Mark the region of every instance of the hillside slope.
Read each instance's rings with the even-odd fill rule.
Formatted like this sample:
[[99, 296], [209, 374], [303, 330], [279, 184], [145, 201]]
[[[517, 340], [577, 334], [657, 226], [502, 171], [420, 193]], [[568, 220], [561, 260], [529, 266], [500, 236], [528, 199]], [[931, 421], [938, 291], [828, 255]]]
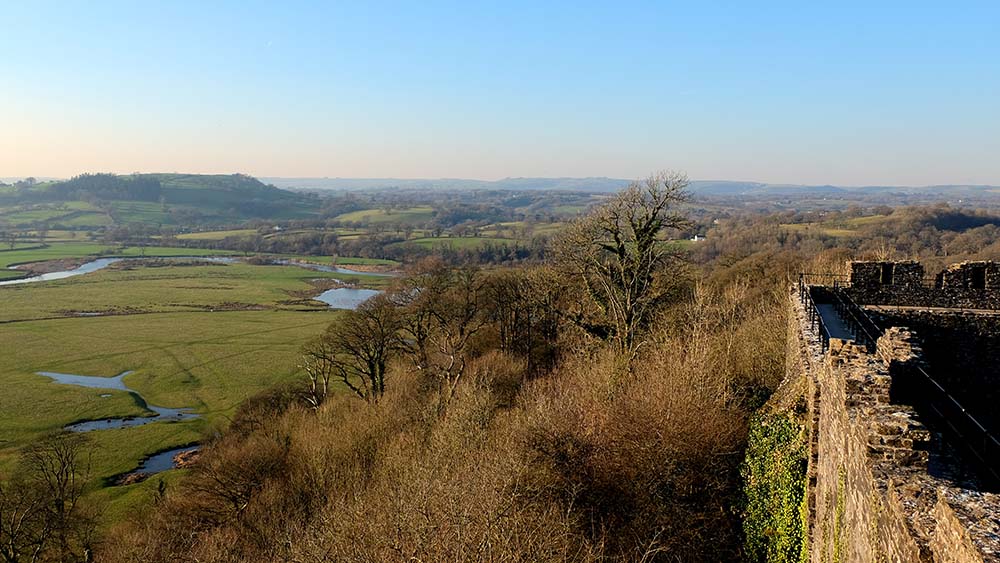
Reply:
[[17, 184], [0, 189], [0, 224], [19, 228], [36, 227], [45, 222], [50, 227], [93, 228], [114, 224], [144, 223], [155, 225], [183, 225], [232, 222], [256, 218], [288, 219], [312, 216], [317, 208], [315, 197], [283, 190], [246, 175], [207, 175], [170, 173], [121, 175], [107, 174], [84, 174], [67, 180]]

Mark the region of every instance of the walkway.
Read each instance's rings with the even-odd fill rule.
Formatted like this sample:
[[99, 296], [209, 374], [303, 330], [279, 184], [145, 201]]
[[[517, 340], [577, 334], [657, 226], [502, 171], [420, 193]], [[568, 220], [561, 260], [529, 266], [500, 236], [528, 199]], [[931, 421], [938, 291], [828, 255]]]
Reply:
[[820, 314], [824, 324], [829, 332], [831, 338], [837, 338], [847, 340], [853, 340], [854, 336], [848, 328], [846, 324], [842, 321], [833, 304], [826, 304], [821, 303], [815, 305]]

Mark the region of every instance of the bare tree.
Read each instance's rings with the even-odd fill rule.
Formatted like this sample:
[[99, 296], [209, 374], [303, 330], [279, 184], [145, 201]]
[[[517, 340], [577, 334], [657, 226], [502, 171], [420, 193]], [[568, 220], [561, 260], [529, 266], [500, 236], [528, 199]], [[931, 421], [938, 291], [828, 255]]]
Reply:
[[527, 360], [529, 372], [536, 368], [541, 359], [542, 367], [548, 366], [546, 357], [557, 337], [558, 327], [557, 305], [545, 268], [520, 268], [495, 270], [487, 276], [484, 285], [485, 295], [484, 306], [486, 315], [496, 330], [500, 351], [519, 355]]
[[466, 370], [472, 339], [490, 322], [483, 306], [488, 296], [483, 274], [475, 268], [448, 269], [442, 266], [414, 278], [412, 287], [402, 294], [407, 301], [405, 312], [407, 319], [403, 326], [408, 350], [415, 367], [438, 382], [441, 393], [440, 412], [443, 414]]
[[38, 490], [25, 484], [22, 474], [18, 475], [6, 484], [0, 483], [0, 558], [7, 563], [34, 562], [40, 558], [51, 533], [48, 522], [45, 517], [46, 499]]
[[28, 447], [23, 453], [16, 475], [0, 488], [0, 555], [6, 563], [55, 559], [60, 561], [89, 560], [96, 527], [94, 520], [82, 504], [83, 492], [90, 479], [90, 448], [87, 440], [79, 434], [61, 433], [46, 438]]
[[620, 352], [631, 361], [639, 344], [638, 335], [653, 313], [671, 294], [670, 266], [678, 264], [679, 253], [662, 237], [667, 230], [685, 228], [689, 221], [675, 208], [687, 199], [686, 188], [688, 184], [686, 176], [676, 172], [659, 172], [642, 181], [635, 182], [607, 202], [573, 224], [557, 241], [556, 250], [557, 262], [570, 279], [583, 287], [600, 313], [601, 322], [597, 324], [580, 323], [595, 335], [612, 338]]
[[400, 316], [394, 304], [384, 295], [377, 295], [362, 304], [329, 327], [325, 333], [305, 347], [303, 366], [311, 383], [307, 400], [313, 408], [318, 408], [329, 394], [331, 381], [336, 380], [341, 382], [359, 397], [374, 404], [384, 395], [387, 366], [391, 358], [401, 347], [400, 330], [402, 326]]

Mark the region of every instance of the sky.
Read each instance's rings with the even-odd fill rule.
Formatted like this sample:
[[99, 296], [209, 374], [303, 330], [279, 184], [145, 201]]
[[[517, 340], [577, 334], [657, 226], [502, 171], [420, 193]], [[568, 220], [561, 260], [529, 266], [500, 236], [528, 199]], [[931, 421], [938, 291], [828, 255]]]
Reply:
[[84, 172], [135, 172], [246, 173], [259, 176], [318, 177], [473, 178], [595, 176], [634, 178], [662, 169], [682, 170], [695, 179], [850, 185], [1000, 184], [1000, 2], [845, 1], [831, 2], [655, 2], [435, 1], [405, 2], [45, 1], [0, 1], [0, 176], [70, 176]]

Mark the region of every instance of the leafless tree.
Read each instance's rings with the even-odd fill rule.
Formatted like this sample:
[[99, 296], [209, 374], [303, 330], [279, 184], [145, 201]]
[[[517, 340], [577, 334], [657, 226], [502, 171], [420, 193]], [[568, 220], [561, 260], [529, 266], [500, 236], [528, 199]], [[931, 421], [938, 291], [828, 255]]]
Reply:
[[555, 248], [558, 263], [573, 282], [583, 286], [602, 318], [601, 326], [583, 324], [592, 333], [613, 339], [619, 351], [629, 359], [633, 358], [639, 343], [638, 334], [654, 312], [671, 294], [672, 279], [670, 268], [678, 264], [679, 253], [663, 238], [666, 231], [685, 228], [689, 223], [676, 207], [687, 199], [686, 188], [688, 184], [686, 176], [676, 172], [659, 172], [642, 181], [635, 182], [607, 202], [573, 224], [559, 239]]
[[95, 521], [82, 503], [83, 492], [90, 479], [90, 448], [86, 439], [79, 434], [61, 433], [46, 438], [28, 447], [23, 453], [16, 474], [0, 488], [0, 555], [6, 563], [55, 559], [60, 561], [87, 560], [94, 541]]
[[440, 412], [443, 414], [466, 370], [472, 340], [489, 322], [484, 306], [487, 295], [484, 277], [477, 268], [452, 269], [439, 267], [413, 278], [412, 287], [395, 298], [406, 302], [405, 313], [407, 319], [403, 325], [407, 349], [415, 367], [438, 382], [441, 393]]
[[557, 304], [544, 268], [521, 268], [517, 269], [503, 269], [492, 272], [487, 276], [484, 285], [486, 299], [484, 305], [486, 315], [495, 328], [500, 351], [518, 355], [526, 359], [531, 372], [546, 353], [544, 349], [552, 346], [557, 336], [558, 320], [556, 313]]
[[0, 483], [0, 556], [5, 563], [36, 562], [43, 552], [51, 531], [48, 522], [44, 517], [46, 505], [45, 497], [36, 489], [27, 485], [20, 475], [5, 484]]
[[402, 326], [401, 318], [395, 304], [384, 295], [378, 295], [359, 305], [357, 309], [348, 312], [339, 320], [331, 325], [324, 334], [306, 346], [303, 365], [310, 382], [307, 400], [313, 408], [318, 408], [329, 394], [331, 381], [340, 381], [360, 398], [372, 403], [378, 402], [385, 390], [385, 379], [388, 362], [401, 346], [400, 330]]

